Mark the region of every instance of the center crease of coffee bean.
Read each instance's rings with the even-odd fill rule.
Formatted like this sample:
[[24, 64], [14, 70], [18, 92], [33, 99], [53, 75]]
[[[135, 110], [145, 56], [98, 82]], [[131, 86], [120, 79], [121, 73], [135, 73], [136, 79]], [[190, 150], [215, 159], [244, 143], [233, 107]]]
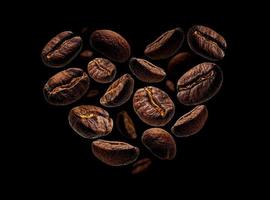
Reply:
[[157, 110], [160, 114], [162, 116], [166, 115], [165, 114], [165, 109], [163, 108], [162, 107], [157, 100], [153, 97], [153, 93], [152, 93], [151, 89], [147, 88], [145, 88], [145, 90], [147, 93], [149, 99], [151, 103]]
[[211, 71], [206, 74], [198, 78], [194, 82], [189, 85], [185, 86], [181, 87], [183, 86], [180, 86], [179, 91], [187, 90], [194, 87], [195, 86], [208, 79], [210, 79], [214, 77], [214, 73], [215, 72]]
[[214, 45], [219, 47], [220, 48], [224, 50], [224, 48], [222, 44], [220, 44], [220, 42], [216, 40], [214, 39], [216, 38], [213, 38], [208, 35], [206, 35], [206, 34], [199, 31], [195, 31], [194, 34], [197, 35], [201, 36], [202, 37], [210, 43]]
[[73, 78], [69, 83], [65, 84], [62, 85], [54, 88], [51, 92], [52, 93], [56, 93], [60, 91], [71, 87], [77, 84], [81, 78], [82, 77], [75, 77], [77, 78]]
[[52, 56], [52, 55], [54, 52], [55, 51], [58, 49], [60, 49], [60, 47], [65, 46], [68, 41], [73, 38], [73, 35], [72, 35], [68, 37], [67, 37], [65, 41], [64, 41], [62, 44], [60, 40], [58, 44], [55, 44], [57, 45], [53, 48], [52, 49], [52, 50], [48, 52], [48, 55], [47, 53], [46, 58], [49, 60]]
[[79, 115], [80, 117], [80, 118], [84, 119], [88, 119], [96, 117], [96, 115], [95, 115], [91, 113], [92, 114], [83, 114]]
[[94, 60], [93, 61], [96, 65], [97, 67], [103, 71], [107, 71], [105, 72], [110, 73], [110, 72], [111, 71], [106, 68], [102, 67], [102, 63], [101, 65], [98, 61]]

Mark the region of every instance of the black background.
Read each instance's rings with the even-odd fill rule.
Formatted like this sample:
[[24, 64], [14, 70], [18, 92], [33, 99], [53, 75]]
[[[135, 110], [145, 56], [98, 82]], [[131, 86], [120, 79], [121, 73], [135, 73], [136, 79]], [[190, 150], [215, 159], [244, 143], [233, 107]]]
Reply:
[[[243, 157], [241, 150], [237, 152], [241, 133], [232, 131], [236, 121], [231, 114], [235, 105], [239, 103], [240, 99], [234, 98], [237, 66], [239, 61], [239, 49], [243, 40], [239, 40], [241, 16], [232, 16], [232, 12], [219, 11], [211, 7], [197, 10], [189, 6], [181, 10], [175, 5], [153, 8], [136, 6], [133, 10], [129, 9], [132, 3], [124, 8], [107, 6], [103, 9], [102, 5], [97, 6], [79, 5], [83, 8], [79, 10], [71, 6], [66, 9], [51, 9], [33, 10], [33, 15], [25, 18], [21, 31], [23, 32], [23, 43], [29, 48], [21, 60], [21, 68], [16, 72], [22, 82], [17, 84], [18, 90], [16, 95], [20, 100], [24, 115], [20, 118], [21, 125], [16, 132], [18, 138], [13, 141], [18, 145], [19, 149], [15, 151], [13, 159], [21, 167], [15, 171], [24, 176], [33, 177], [34, 183], [48, 180], [52, 183], [78, 178], [89, 183], [94, 180], [100, 179], [113, 180], [123, 179], [132, 180], [136, 179], [142, 182], [153, 180], [176, 180], [179, 184], [196, 186], [196, 184], [202, 185], [206, 180], [214, 185], [231, 179], [231, 172], [239, 173], [240, 168], [238, 164]], [[114, 130], [112, 134], [104, 139], [114, 139], [127, 141], [141, 148], [142, 156], [153, 158], [153, 164], [145, 173], [135, 176], [130, 173], [131, 166], [121, 167], [113, 167], [107, 166], [99, 161], [92, 155], [90, 147], [91, 141], [82, 138], [72, 131], [68, 124], [67, 116], [69, 111], [73, 106], [83, 104], [93, 104], [98, 105], [98, 99], [91, 100], [83, 98], [79, 101], [71, 105], [63, 107], [50, 106], [43, 98], [42, 89], [47, 80], [62, 69], [52, 69], [47, 67], [41, 62], [40, 53], [45, 44], [54, 36], [63, 30], [70, 30], [79, 35], [82, 28], [89, 27], [90, 32], [97, 29], [111, 29], [123, 35], [130, 43], [132, 50], [132, 56], [143, 57], [143, 50], [148, 43], [167, 30], [180, 26], [186, 33], [189, 27], [196, 24], [202, 24], [210, 27], [223, 35], [227, 41], [228, 45], [225, 58], [218, 63], [223, 71], [224, 79], [223, 86], [217, 95], [206, 103], [209, 113], [209, 118], [206, 125], [200, 133], [192, 137], [184, 139], [176, 138], [178, 150], [176, 158], [171, 161], [160, 161], [150, 154], [140, 143], [140, 137], [143, 131], [149, 127], [143, 124], [134, 113], [130, 101], [120, 108], [108, 109], [114, 120], [117, 112], [123, 109], [127, 110], [134, 120], [139, 138], [134, 141], [127, 140]], [[173, 120], [166, 126], [167, 130], [180, 116], [191, 109], [180, 104], [176, 99], [176, 94], [169, 94], [177, 108]], [[117, 64], [117, 77], [129, 71], [127, 63], [123, 64]], [[100, 86], [91, 80], [90, 87], [99, 87], [102, 94], [109, 84]], [[86, 64], [82, 65], [76, 60], [63, 69], [73, 66], [86, 69]], [[147, 85], [134, 78], [136, 82], [135, 89]], [[152, 62], [166, 69], [167, 60], [160, 62]], [[179, 78], [189, 67], [178, 70]], [[84, 47], [87, 48], [88, 40], [86, 35], [84, 39]], [[160, 84], [152, 84], [163, 89], [165, 81]], [[181, 51], [189, 49], [185, 42]]]

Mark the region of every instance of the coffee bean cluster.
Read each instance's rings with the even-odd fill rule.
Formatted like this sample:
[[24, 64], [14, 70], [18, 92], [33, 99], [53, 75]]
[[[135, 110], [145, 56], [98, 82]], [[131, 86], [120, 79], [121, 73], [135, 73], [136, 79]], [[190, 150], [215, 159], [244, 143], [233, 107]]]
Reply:
[[[199, 132], [204, 126], [208, 117], [207, 107], [203, 104], [214, 96], [219, 90], [223, 81], [223, 74], [221, 68], [213, 62], [224, 58], [227, 45], [225, 39], [218, 33], [212, 29], [201, 25], [195, 25], [188, 30], [187, 35], [180, 27], [166, 31], [147, 45], [145, 49], [143, 58], [131, 57], [131, 48], [127, 40], [121, 35], [111, 30], [95, 30], [90, 35], [89, 42], [91, 49], [82, 50], [83, 38], [70, 31], [65, 31], [58, 34], [46, 44], [41, 53], [42, 62], [49, 68], [62, 68], [68, 65], [79, 55], [80, 59], [87, 60], [86, 72], [80, 68], [69, 68], [59, 72], [48, 80], [43, 89], [45, 99], [50, 105], [61, 106], [72, 104], [82, 98], [95, 98], [100, 91], [95, 89], [91, 89], [90, 79], [99, 84], [110, 84], [102, 96], [97, 100], [95, 105], [76, 105], [69, 111], [68, 120], [71, 128], [82, 137], [92, 140], [91, 148], [94, 156], [105, 164], [112, 166], [120, 166], [133, 163], [132, 174], [137, 174], [146, 170], [152, 163], [151, 158], [143, 158], [137, 160], [140, 154], [140, 148], [123, 141], [112, 141], [101, 139], [111, 133], [114, 128], [127, 139], [133, 140], [138, 137], [135, 124], [127, 111], [120, 109], [131, 97], [134, 111], [142, 122], [152, 127], [142, 132], [141, 141], [147, 150], [159, 159], [164, 160], [171, 160], [175, 158], [177, 151], [177, 147], [174, 137], [189, 137]], [[191, 65], [199, 56], [209, 62], [202, 62], [192, 67], [179, 77], [177, 81], [167, 79], [165, 84], [167, 88], [167, 92], [150, 84], [163, 82], [167, 76], [173, 77], [175, 71], [183, 65]], [[185, 106], [194, 106], [191, 110], [176, 120], [170, 130], [164, 130], [163, 127], [170, 122], [175, 114], [175, 103], [166, 92], [176, 96], [179, 102]], [[117, 71], [117, 63], [127, 63], [130, 72], [123, 75], [116, 79]], [[151, 63], [170, 58], [166, 69]], [[118, 107], [119, 111], [114, 121], [110, 116], [111, 107]], [[144, 82], [145, 86], [134, 91], [135, 81]], [[186, 40], [190, 50], [189, 52], [184, 52], [180, 49]], [[100, 57], [95, 57], [95, 52], [99, 53]]]

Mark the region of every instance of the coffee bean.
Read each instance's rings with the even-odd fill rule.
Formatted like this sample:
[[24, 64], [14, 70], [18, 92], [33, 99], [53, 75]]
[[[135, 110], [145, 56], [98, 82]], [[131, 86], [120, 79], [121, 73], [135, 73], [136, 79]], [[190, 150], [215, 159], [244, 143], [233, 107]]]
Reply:
[[140, 80], [144, 82], [151, 83], [156, 83], [161, 81], [165, 78], [166, 74], [164, 70], [162, 68], [158, 67], [145, 59], [135, 58], [134, 57], [130, 59], [129, 66], [132, 73]]
[[117, 114], [116, 123], [117, 130], [123, 135], [128, 138], [132, 139], [136, 139], [137, 138], [137, 134], [136, 131], [135, 126], [132, 120], [126, 111], [122, 111]]
[[92, 33], [90, 37], [90, 41], [91, 47], [111, 60], [117, 62], [121, 63], [126, 62], [129, 58], [131, 53], [130, 46], [126, 40], [125, 38], [124, 38], [119, 34], [113, 31], [109, 30], [97, 30]]
[[203, 57], [209, 60], [214, 61], [220, 60], [224, 58], [225, 54], [225, 51], [227, 47], [227, 44], [224, 38], [220, 34], [209, 28], [204, 26], [199, 25], [195, 25], [189, 29], [187, 36], [187, 40], [190, 47], [194, 52]]
[[189, 52], [180, 52], [171, 58], [168, 64], [167, 68], [168, 72], [168, 76], [172, 79], [177, 80], [180, 74], [181, 74], [188, 69], [187, 68], [194, 65], [199, 63], [199, 57]]
[[197, 105], [207, 101], [215, 95], [219, 90], [222, 84], [223, 80], [223, 74], [219, 66], [213, 63], [206, 62], [198, 65], [194, 67], [188, 71], [178, 80], [177, 87], [178, 92], [177, 97], [180, 102], [185, 105]]
[[180, 137], [187, 137], [195, 134], [199, 132], [203, 127], [208, 117], [208, 112], [206, 106], [202, 105], [198, 105], [200, 106], [197, 106], [192, 110], [184, 115], [178, 119], [171, 129], [172, 132], [175, 136]]
[[128, 101], [132, 94], [134, 89], [134, 80], [129, 74], [125, 74], [119, 78], [111, 84], [105, 93], [101, 98], [100, 100], [100, 104], [106, 107], [116, 107], [121, 105]]
[[95, 89], [92, 89], [88, 91], [86, 95], [87, 98], [93, 98], [99, 95], [99, 90]]
[[88, 50], [86, 50], [82, 51], [79, 55], [79, 57], [83, 60], [84, 60], [88, 61], [92, 59], [94, 55], [92, 51]]
[[171, 160], [175, 158], [177, 149], [176, 148], [176, 144], [174, 138], [166, 131], [160, 128], [152, 128], [145, 130], [142, 136], [142, 142], [146, 147], [148, 149], [157, 157], [162, 160]]
[[90, 83], [88, 75], [81, 69], [77, 68], [70, 68], [68, 69], [60, 72], [50, 78], [45, 85], [43, 90], [44, 96], [47, 102], [53, 105], [67, 105], [73, 103], [81, 98], [87, 91], [89, 87], [89, 83]]
[[112, 130], [113, 128], [113, 120], [109, 117], [109, 113], [105, 110], [99, 107], [90, 105], [82, 105], [74, 108], [70, 110], [68, 118], [71, 128], [77, 133], [84, 138], [93, 139], [108, 135]]
[[65, 31], [60, 33], [51, 39], [45, 46], [42, 51], [41, 56], [43, 62], [46, 66], [54, 68], [58, 68], [66, 66], [68, 64], [78, 55], [82, 48], [82, 41], [81, 37], [77, 36], [73, 36], [75, 35], [70, 31]]
[[167, 93], [158, 88], [150, 86], [149, 86], [136, 90], [133, 99], [133, 106], [134, 110], [141, 120], [145, 123], [152, 126], [163, 126], [167, 124], [172, 118], [174, 114], [175, 110], [175, 107], [173, 102], [170, 98]]
[[127, 143], [118, 141], [114, 141], [100, 140], [100, 139], [93, 142], [92, 143], [92, 151], [95, 156], [101, 161], [106, 164], [112, 166], [118, 166], [127, 165], [135, 161], [138, 157], [140, 152], [138, 148]]
[[164, 33], [160, 36], [154, 41], [147, 46], [144, 52], [145, 55], [154, 60], [166, 59], [167, 58], [171, 56], [177, 52], [179, 48], [181, 48], [182, 45], [184, 40], [184, 34], [183, 30], [179, 27], [168, 31]]
[[103, 58], [96, 58], [94, 59], [88, 63], [88, 72], [89, 76], [95, 80], [96, 82], [103, 83], [108, 83], [112, 81], [115, 77], [116, 73], [116, 68], [114, 64], [107, 59]]
[[144, 172], [149, 168], [152, 163], [151, 159], [147, 158], [142, 158], [144, 159], [141, 159], [137, 161], [132, 165], [132, 169], [131, 174], [136, 175], [136, 174], [140, 174]]
[[175, 92], [175, 87], [174, 83], [170, 80], [168, 80], [165, 82], [167, 90], [172, 93]]

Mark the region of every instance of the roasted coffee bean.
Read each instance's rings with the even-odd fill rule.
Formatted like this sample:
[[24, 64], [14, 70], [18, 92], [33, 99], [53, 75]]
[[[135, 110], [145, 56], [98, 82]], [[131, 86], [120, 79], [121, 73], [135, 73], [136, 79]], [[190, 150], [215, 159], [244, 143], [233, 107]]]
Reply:
[[117, 114], [116, 123], [117, 130], [123, 135], [128, 138], [132, 139], [136, 139], [137, 138], [137, 134], [136, 131], [135, 126], [132, 120], [126, 111], [122, 111]]
[[101, 98], [100, 100], [100, 104], [106, 107], [116, 107], [121, 105], [128, 101], [132, 94], [134, 89], [134, 80], [129, 74], [125, 74], [119, 78], [111, 84], [105, 93]]
[[88, 76], [82, 69], [76, 68], [70, 68], [68, 69], [60, 72], [50, 78], [45, 85], [43, 89], [44, 96], [47, 102], [53, 105], [67, 105], [73, 103], [82, 97], [87, 91], [88, 90], [90, 81]]
[[103, 58], [96, 58], [94, 59], [88, 63], [88, 72], [89, 76], [95, 80], [96, 82], [103, 83], [108, 83], [112, 81], [115, 77], [116, 73], [116, 68], [114, 64], [107, 59]]
[[171, 80], [167, 80], [165, 83], [168, 91], [172, 93], [175, 92], [175, 85]]
[[92, 89], [88, 91], [86, 95], [87, 98], [93, 98], [99, 95], [99, 90], [95, 89]]
[[140, 152], [138, 148], [127, 143], [118, 141], [114, 141], [100, 140], [100, 139], [93, 142], [92, 143], [92, 151], [95, 156], [101, 161], [106, 164], [112, 166], [118, 166], [127, 165], [135, 161], [138, 157]]
[[41, 56], [43, 63], [49, 67], [56, 68], [64, 67], [68, 64], [78, 55], [82, 48], [82, 41], [81, 37], [77, 36], [73, 36], [75, 35], [70, 31], [65, 31], [60, 33], [51, 39], [45, 46], [42, 51]]
[[152, 128], [145, 130], [142, 136], [142, 142], [146, 147], [148, 149], [157, 157], [162, 160], [171, 160], [175, 158], [177, 149], [176, 148], [176, 144], [174, 138], [166, 131], [160, 128]]
[[167, 58], [175, 54], [182, 45], [184, 40], [184, 33], [182, 29], [180, 28], [175, 28], [164, 33], [160, 36], [157, 39], [147, 46], [144, 52], [145, 55], [154, 60], [166, 59]]
[[164, 70], [162, 68], [158, 67], [150, 62], [144, 59], [136, 58], [132, 57], [130, 60], [129, 66], [132, 73], [140, 80], [144, 82], [151, 83], [156, 83], [161, 81], [165, 78], [166, 74]]
[[199, 132], [203, 127], [208, 117], [208, 112], [206, 106], [202, 105], [198, 105], [200, 106], [197, 106], [192, 110], [184, 115], [178, 119], [171, 129], [172, 132], [175, 136], [180, 137], [187, 137], [195, 134]]
[[188, 71], [178, 80], [177, 87], [178, 92], [177, 97], [180, 102], [185, 105], [197, 105], [207, 101], [215, 95], [219, 90], [222, 84], [223, 80], [223, 74], [219, 66], [213, 63], [206, 62], [198, 65], [194, 67]]
[[84, 60], [88, 61], [92, 59], [94, 55], [92, 51], [88, 50], [86, 50], [82, 51], [79, 55], [79, 57], [83, 60]]
[[144, 159], [141, 159], [137, 161], [132, 165], [132, 169], [131, 174], [136, 175], [136, 174], [140, 174], [144, 172], [149, 168], [152, 163], [151, 159], [147, 158], [142, 158]]
[[171, 78], [176, 79], [180, 76], [178, 75], [181, 74], [185, 71], [186, 71], [188, 67], [193, 66], [199, 63], [199, 57], [189, 52], [180, 52], [171, 58], [168, 64], [167, 68], [168, 72], [168, 76]]
[[131, 53], [130, 46], [126, 40], [125, 38], [124, 38], [119, 34], [113, 31], [109, 30], [97, 30], [92, 33], [90, 37], [90, 41], [91, 47], [97, 51], [111, 60], [117, 62], [121, 63], [126, 62], [129, 58]]
[[149, 86], [136, 90], [133, 99], [133, 106], [134, 110], [141, 120], [145, 123], [152, 126], [163, 126], [167, 124], [172, 118], [174, 114], [175, 110], [175, 107], [173, 102], [170, 98], [167, 93], [158, 88], [150, 86]]
[[112, 130], [113, 128], [113, 120], [109, 117], [109, 113], [105, 110], [102, 108], [96, 106], [88, 105], [82, 105], [74, 108], [70, 110], [68, 118], [71, 128], [77, 133], [84, 138], [93, 139], [108, 135]]
[[199, 25], [195, 25], [189, 29], [187, 36], [187, 40], [190, 47], [194, 52], [203, 57], [209, 60], [214, 61], [220, 60], [224, 58], [225, 55], [225, 51], [227, 47], [227, 44], [224, 38], [219, 34], [213, 30], [207, 27]]

